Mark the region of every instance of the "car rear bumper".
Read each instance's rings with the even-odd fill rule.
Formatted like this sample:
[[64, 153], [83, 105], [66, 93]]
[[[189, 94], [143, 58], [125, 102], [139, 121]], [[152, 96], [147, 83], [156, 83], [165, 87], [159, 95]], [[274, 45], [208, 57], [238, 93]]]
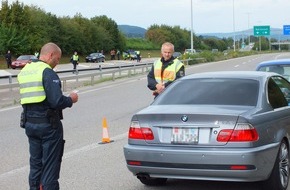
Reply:
[[[224, 181], [235, 181], [246, 182], [266, 180], [271, 173], [279, 147], [279, 143], [268, 145], [256, 148], [239, 148], [234, 149], [214, 148], [205, 150], [201, 148], [181, 148], [177, 150], [169, 147], [160, 147], [129, 145], [124, 145], [124, 153], [128, 168], [134, 175], [141, 174], [147, 174], [151, 177], [162, 178], [189, 179]], [[236, 170], [231, 169], [232, 166], [247, 166], [246, 170], [234, 169]]]

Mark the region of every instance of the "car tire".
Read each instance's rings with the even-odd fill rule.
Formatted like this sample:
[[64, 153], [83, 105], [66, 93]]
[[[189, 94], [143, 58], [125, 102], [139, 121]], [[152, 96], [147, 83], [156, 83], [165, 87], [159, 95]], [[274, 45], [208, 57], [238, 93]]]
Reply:
[[142, 183], [145, 185], [152, 186], [161, 186], [166, 184], [167, 178], [153, 178], [149, 177], [147, 178], [139, 178], [139, 179], [141, 182]]
[[270, 176], [267, 180], [263, 182], [264, 190], [286, 190], [288, 186], [289, 180], [289, 148], [285, 140], [283, 140], [280, 145], [280, 146], [277, 157], [275, 162], [274, 167]]

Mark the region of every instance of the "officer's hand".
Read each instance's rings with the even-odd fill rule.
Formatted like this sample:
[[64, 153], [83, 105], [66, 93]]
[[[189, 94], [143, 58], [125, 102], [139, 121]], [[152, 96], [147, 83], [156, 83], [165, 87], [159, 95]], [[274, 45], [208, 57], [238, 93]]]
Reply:
[[73, 103], [76, 103], [78, 100], [78, 94], [74, 92], [71, 92], [69, 96], [72, 100]]
[[157, 83], [159, 84], [156, 85], [156, 90], [159, 95], [165, 88], [164, 84]]

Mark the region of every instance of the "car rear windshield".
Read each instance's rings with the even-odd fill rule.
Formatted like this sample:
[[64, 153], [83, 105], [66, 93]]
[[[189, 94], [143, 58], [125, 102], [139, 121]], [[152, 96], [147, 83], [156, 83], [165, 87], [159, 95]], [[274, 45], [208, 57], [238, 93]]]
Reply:
[[289, 77], [290, 75], [290, 65], [269, 65], [267, 66], [263, 66], [259, 68], [258, 67], [258, 71], [274, 72], [279, 74], [285, 76]]
[[233, 105], [252, 106], [256, 106], [258, 97], [259, 86], [259, 82], [255, 80], [247, 79], [227, 79], [229, 78], [223, 79], [210, 78], [208, 79], [195, 79], [181, 80], [177, 81], [168, 87], [168, 89], [152, 104], [157, 105], [169, 105], [192, 104], [215, 105]]

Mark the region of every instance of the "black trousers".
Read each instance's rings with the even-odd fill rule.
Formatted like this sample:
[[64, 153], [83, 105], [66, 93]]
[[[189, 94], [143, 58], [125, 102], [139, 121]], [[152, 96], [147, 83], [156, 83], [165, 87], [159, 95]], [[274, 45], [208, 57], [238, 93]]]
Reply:
[[25, 130], [28, 137], [29, 143], [30, 161], [30, 165], [29, 182], [30, 190], [39, 190], [41, 184], [43, 190], [59, 190], [59, 182], [58, 182], [61, 165], [62, 158], [64, 149], [63, 130], [63, 126], [60, 120], [57, 129], [53, 129], [49, 123], [31, 123], [27, 122], [25, 125]]
[[7, 68], [11, 68], [11, 61], [7, 61]]
[[72, 72], [77, 72], [77, 65], [78, 65], [77, 61], [72, 61], [73, 66], [73, 70], [75, 70]]

